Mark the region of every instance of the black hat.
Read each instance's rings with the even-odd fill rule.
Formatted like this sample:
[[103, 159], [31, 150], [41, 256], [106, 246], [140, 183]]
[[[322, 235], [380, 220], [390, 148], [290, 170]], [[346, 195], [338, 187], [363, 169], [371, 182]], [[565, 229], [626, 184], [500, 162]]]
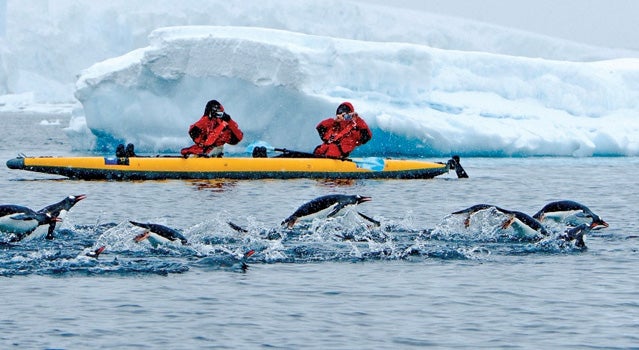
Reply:
[[212, 100], [208, 101], [205, 107], [204, 115], [210, 115], [211, 113], [220, 112], [224, 112], [224, 107], [216, 100]]
[[336, 115], [342, 114], [345, 113], [350, 113], [354, 112], [354, 109], [351, 103], [349, 102], [342, 102], [338, 107], [336, 111]]

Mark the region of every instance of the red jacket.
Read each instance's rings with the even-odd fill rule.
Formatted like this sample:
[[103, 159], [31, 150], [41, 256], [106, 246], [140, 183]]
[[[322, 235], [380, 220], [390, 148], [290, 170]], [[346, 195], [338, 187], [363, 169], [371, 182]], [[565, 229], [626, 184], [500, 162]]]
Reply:
[[189, 133], [195, 143], [204, 147], [216, 147], [227, 143], [233, 145], [239, 143], [243, 137], [243, 133], [239, 128], [238, 124], [234, 120], [230, 119], [227, 121], [217, 118], [210, 118], [206, 115], [201, 117], [198, 121], [190, 126]]
[[183, 156], [191, 154], [207, 154], [212, 151], [214, 147], [220, 146], [226, 143], [234, 145], [240, 142], [243, 137], [243, 133], [236, 122], [228, 117], [227, 121], [217, 118], [210, 118], [205, 114], [195, 123], [189, 127], [189, 133], [195, 144], [180, 151]]
[[316, 128], [320, 137], [325, 142], [314, 149], [314, 155], [323, 156], [333, 158], [339, 158], [348, 157], [356, 147], [366, 143], [372, 138], [372, 133], [364, 120], [358, 116], [350, 120], [336, 120], [333, 118], [326, 119], [319, 123]]

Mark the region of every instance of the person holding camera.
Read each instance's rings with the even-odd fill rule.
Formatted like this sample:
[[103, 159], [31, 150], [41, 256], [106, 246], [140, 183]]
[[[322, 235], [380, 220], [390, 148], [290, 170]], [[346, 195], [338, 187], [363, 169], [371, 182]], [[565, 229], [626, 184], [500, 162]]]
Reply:
[[372, 137], [371, 131], [365, 121], [355, 111], [353, 105], [349, 102], [343, 102], [337, 107], [335, 118], [328, 118], [320, 122], [316, 128], [323, 143], [317, 146], [313, 152], [317, 157], [338, 158], [346, 158], [357, 147], [368, 142]]
[[189, 134], [195, 144], [181, 150], [181, 154], [185, 158], [192, 154], [199, 156], [209, 157], [222, 157], [224, 144], [229, 144], [234, 145], [240, 142], [243, 138], [243, 134], [238, 125], [228, 114], [224, 112], [224, 107], [216, 100], [211, 100], [206, 104], [203, 116], [196, 122], [189, 127]]

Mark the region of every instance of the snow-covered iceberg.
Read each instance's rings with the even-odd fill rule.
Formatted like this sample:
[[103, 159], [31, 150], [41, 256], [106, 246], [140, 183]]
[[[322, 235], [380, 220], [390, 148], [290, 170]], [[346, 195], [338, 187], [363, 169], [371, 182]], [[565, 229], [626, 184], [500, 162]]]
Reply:
[[174, 152], [191, 143], [186, 132], [189, 124], [201, 116], [206, 100], [219, 99], [245, 132], [245, 140], [236, 150], [255, 140], [265, 140], [276, 146], [309, 151], [320, 141], [314, 128], [320, 120], [332, 115], [340, 101], [350, 100], [373, 129], [374, 139], [353, 155], [448, 156], [453, 153], [468, 156], [517, 156], [540, 155], [582, 156], [601, 155], [639, 155], [639, 59], [625, 59], [590, 62], [570, 62], [488, 53], [438, 49], [419, 44], [355, 40], [255, 27], [189, 26], [160, 28], [151, 33], [148, 46], [96, 64], [83, 71], [77, 82], [75, 96], [82, 103], [87, 125], [96, 136], [95, 149], [109, 151], [119, 142], [134, 142], [139, 150], [151, 152]]

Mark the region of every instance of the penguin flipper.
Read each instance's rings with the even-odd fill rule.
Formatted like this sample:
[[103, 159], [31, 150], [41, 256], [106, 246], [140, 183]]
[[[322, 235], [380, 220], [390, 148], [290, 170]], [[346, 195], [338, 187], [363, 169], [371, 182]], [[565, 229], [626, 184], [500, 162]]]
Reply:
[[146, 223], [144, 223], [133, 221], [129, 221], [132, 225], [147, 229], [151, 228], [150, 227], [150, 225]]
[[182, 245], [189, 245], [188, 240], [185, 236], [179, 233], [176, 234], [177, 239], [179, 239]]
[[378, 221], [360, 212], [357, 212], [361, 217], [368, 221], [372, 223], [376, 226], [378, 227], [381, 226], [381, 223]]
[[16, 220], [26, 221], [30, 220], [34, 220], [36, 218], [32, 215], [26, 214], [22, 213], [24, 214], [15, 215], [10, 217], [11, 219]]
[[337, 204], [334, 209], [329, 213], [328, 213], [327, 217], [329, 218], [335, 216], [341, 210], [345, 207], [345, 204]]
[[247, 233], [248, 231], [248, 230], [230, 221], [226, 223], [234, 230], [238, 232]]

